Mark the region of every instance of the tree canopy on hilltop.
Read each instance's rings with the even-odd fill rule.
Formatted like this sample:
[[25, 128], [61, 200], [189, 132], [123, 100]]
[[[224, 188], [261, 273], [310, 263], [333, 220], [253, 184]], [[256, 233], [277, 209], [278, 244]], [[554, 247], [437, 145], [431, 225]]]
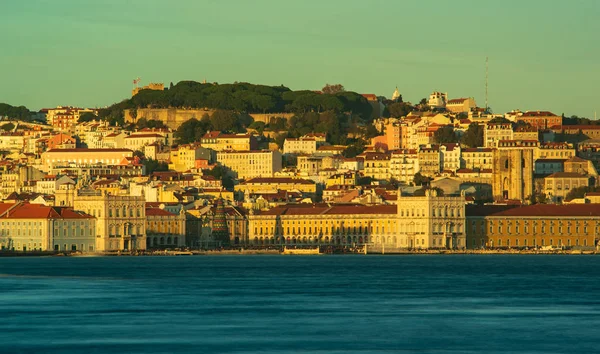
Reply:
[[17, 107], [4, 103], [0, 103], [0, 118], [5, 116], [9, 118], [27, 121], [31, 119], [31, 114], [29, 110], [25, 106], [21, 106]]
[[256, 85], [248, 83], [221, 84], [201, 83], [193, 81], [181, 81], [167, 90], [156, 90], [144, 89], [130, 99], [125, 100], [107, 108], [104, 115], [115, 118], [122, 114], [123, 109], [142, 108], [166, 108], [170, 107], [185, 108], [204, 108], [228, 110], [240, 113], [268, 113], [287, 112], [294, 113], [315, 111], [320, 112], [331, 110], [338, 112], [348, 112], [359, 115], [365, 119], [370, 118], [372, 107], [363, 96], [354, 92], [331, 89], [332, 93], [319, 93], [312, 91], [292, 91], [284, 86], [274, 86]]

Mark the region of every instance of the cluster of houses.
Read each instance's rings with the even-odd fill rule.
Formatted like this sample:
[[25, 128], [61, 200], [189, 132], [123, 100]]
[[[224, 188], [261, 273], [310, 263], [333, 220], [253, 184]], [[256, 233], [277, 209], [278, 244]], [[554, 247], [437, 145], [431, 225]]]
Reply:
[[[378, 118], [373, 123], [380, 133], [361, 154], [351, 157], [345, 156], [346, 146], [329, 144], [326, 134], [315, 132], [296, 138], [286, 138], [281, 149], [273, 144], [265, 144], [265, 137], [254, 133], [234, 134], [211, 131], [192, 144], [178, 144], [171, 128], [149, 128], [134, 130], [95, 120], [79, 122], [80, 115], [95, 110], [70, 107], [43, 110], [47, 124], [1, 121], [0, 126], [10, 123], [0, 136], [0, 230], [0, 249], [19, 250], [103, 252], [179, 248], [303, 246], [325, 245], [339, 247], [367, 246], [376, 249], [515, 247], [596, 247], [600, 225], [600, 206], [596, 192], [589, 192], [585, 197], [568, 200], [569, 191], [583, 187], [592, 190], [598, 183], [600, 125], [573, 126], [563, 125], [562, 117], [545, 111], [511, 112], [499, 117], [478, 108], [472, 98], [448, 99], [447, 95], [436, 91], [428, 99], [429, 110], [413, 112], [402, 118]], [[459, 138], [475, 123], [483, 132], [481, 146], [468, 147], [460, 143], [438, 143], [435, 132], [449, 126]], [[587, 136], [582, 142], [560, 141], [567, 135]], [[150, 169], [148, 160], [169, 168]], [[226, 178], [233, 184], [224, 186]]]

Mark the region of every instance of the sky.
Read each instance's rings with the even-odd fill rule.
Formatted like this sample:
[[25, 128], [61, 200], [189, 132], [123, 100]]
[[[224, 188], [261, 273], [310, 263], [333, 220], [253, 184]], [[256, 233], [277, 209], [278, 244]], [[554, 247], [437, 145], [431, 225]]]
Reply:
[[406, 101], [417, 102], [434, 91], [448, 92], [449, 98], [474, 97], [479, 106], [485, 106], [485, 60], [489, 58], [488, 103], [496, 114], [514, 109], [550, 111], [593, 118], [595, 111], [600, 111], [600, 0], [549, 1], [545, 0], [514, 0], [492, 1], [468, 0], [191, 0], [1, 0], [0, 7], [0, 102], [26, 106], [33, 110], [60, 105], [103, 107], [130, 97], [133, 79], [140, 76], [142, 85], [152, 82], [176, 83], [183, 80], [229, 83], [237, 81], [271, 85], [284, 85], [294, 90], [305, 89], [319, 90], [327, 83], [341, 83], [348, 90], [391, 97], [396, 85]]

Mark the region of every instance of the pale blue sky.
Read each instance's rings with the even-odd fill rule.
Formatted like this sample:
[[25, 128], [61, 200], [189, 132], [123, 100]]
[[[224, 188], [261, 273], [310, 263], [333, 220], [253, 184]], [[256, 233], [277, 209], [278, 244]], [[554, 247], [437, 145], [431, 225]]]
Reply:
[[0, 5], [0, 81], [0, 101], [35, 109], [58, 105], [105, 106], [129, 97], [133, 78], [142, 77], [142, 83], [192, 80], [224, 83], [238, 81], [275, 85], [283, 84], [293, 89], [319, 89], [326, 83], [342, 83], [348, 90], [390, 96], [397, 84], [405, 100], [416, 101], [434, 91], [448, 92], [450, 98], [474, 96], [480, 106], [484, 106], [485, 56], [490, 57], [489, 90], [490, 105], [497, 113], [517, 108], [524, 110], [545, 109], [560, 113], [592, 117], [595, 110], [600, 111], [600, 0], [549, 1], [543, 0], [513, 0], [493, 1], [471, 0], [295, 0], [1, 0]]

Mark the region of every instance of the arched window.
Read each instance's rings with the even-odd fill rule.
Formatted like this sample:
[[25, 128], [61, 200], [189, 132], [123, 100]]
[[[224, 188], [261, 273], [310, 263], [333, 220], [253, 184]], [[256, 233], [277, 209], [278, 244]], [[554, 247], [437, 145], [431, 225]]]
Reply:
[[507, 169], [509, 168], [509, 161], [510, 160], [506, 159], [504, 164], [504, 168]]

